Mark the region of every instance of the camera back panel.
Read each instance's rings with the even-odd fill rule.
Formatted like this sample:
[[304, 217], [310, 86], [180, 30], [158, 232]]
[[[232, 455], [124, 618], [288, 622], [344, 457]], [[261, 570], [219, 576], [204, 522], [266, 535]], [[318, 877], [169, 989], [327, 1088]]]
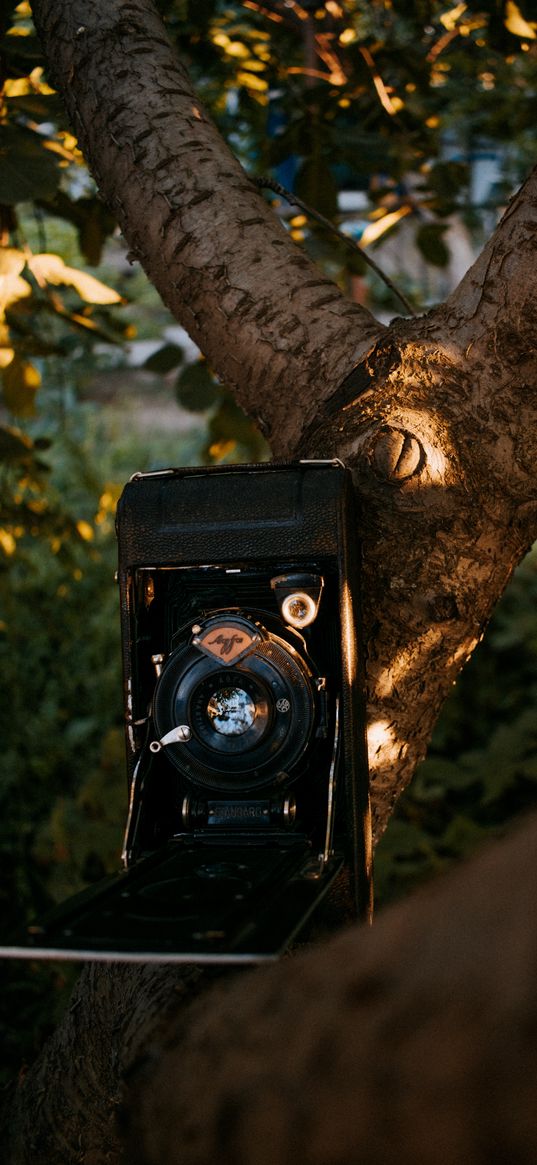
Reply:
[[277, 957], [300, 930], [345, 867], [350, 878], [357, 917], [368, 919], [371, 910], [370, 825], [364, 722], [363, 662], [359, 644], [359, 572], [351, 474], [337, 461], [172, 470], [134, 476], [124, 489], [117, 513], [128, 779], [128, 806], [122, 873], [70, 900], [32, 928], [12, 953], [72, 958], [214, 962], [255, 961]]

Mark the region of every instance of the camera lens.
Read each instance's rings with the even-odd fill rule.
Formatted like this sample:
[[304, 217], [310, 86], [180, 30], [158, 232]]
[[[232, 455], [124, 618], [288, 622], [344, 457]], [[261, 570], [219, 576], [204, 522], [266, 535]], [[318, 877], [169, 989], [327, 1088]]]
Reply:
[[[194, 636], [177, 645], [165, 662], [155, 689], [153, 708], [155, 731], [166, 758], [196, 787], [237, 793], [268, 786], [279, 780], [282, 772], [289, 779], [293, 767], [302, 755], [309, 740], [314, 722], [315, 704], [308, 666], [292, 645], [247, 616], [235, 612], [221, 611], [200, 622]], [[240, 638], [238, 655], [230, 659], [226, 647], [235, 636]], [[189, 726], [189, 736], [177, 737], [178, 726]]]
[[237, 668], [223, 669], [219, 668], [213, 670], [192, 687], [187, 703], [187, 718], [193, 729], [193, 748], [196, 749], [196, 742], [212, 751], [205, 755], [217, 762], [217, 757], [235, 758], [233, 763], [238, 762], [256, 748], [271, 725], [270, 694], [265, 684], [250, 673]]
[[214, 730], [225, 736], [236, 736], [241, 735], [253, 725], [256, 713], [256, 708], [248, 693], [244, 689], [232, 687], [223, 687], [214, 692], [209, 699], [207, 706], [207, 714]]

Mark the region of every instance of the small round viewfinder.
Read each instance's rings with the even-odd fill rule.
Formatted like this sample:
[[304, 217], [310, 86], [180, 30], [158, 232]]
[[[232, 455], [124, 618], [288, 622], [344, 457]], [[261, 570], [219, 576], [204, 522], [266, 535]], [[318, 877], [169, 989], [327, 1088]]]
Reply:
[[317, 611], [317, 605], [312, 597], [305, 592], [295, 592], [285, 597], [281, 609], [283, 617], [288, 624], [294, 627], [299, 628], [307, 626], [315, 619]]

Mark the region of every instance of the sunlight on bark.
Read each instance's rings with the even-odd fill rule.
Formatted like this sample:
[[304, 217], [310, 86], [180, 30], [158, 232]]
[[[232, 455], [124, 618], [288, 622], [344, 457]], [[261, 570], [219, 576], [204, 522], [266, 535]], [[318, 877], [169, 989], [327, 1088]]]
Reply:
[[454, 665], [461, 667], [464, 663], [468, 661], [474, 650], [480, 641], [479, 637], [474, 637], [470, 640], [462, 643], [452, 655], [448, 658], [447, 663], [448, 668]]
[[404, 743], [396, 737], [393, 723], [385, 719], [379, 719], [370, 724], [367, 729], [367, 740], [369, 760], [369, 767], [371, 772], [394, 763], [398, 759]]
[[400, 409], [390, 419], [390, 425], [398, 425], [418, 440], [422, 447], [424, 458], [423, 470], [407, 481], [403, 488], [412, 490], [425, 485], [445, 486], [454, 478], [453, 465], [449, 458], [449, 452], [453, 447], [445, 422], [440, 421], [439, 417], [427, 411], [422, 410]]
[[[392, 693], [395, 686], [399, 685], [407, 673], [415, 670], [417, 666], [423, 668], [423, 652], [435, 648], [442, 640], [444, 636], [444, 628], [433, 626], [414, 638], [409, 646], [400, 650], [387, 667], [379, 671], [378, 677], [375, 677], [375, 688], [377, 696], [383, 699], [388, 698]], [[463, 655], [470, 649], [465, 645], [462, 650]]]

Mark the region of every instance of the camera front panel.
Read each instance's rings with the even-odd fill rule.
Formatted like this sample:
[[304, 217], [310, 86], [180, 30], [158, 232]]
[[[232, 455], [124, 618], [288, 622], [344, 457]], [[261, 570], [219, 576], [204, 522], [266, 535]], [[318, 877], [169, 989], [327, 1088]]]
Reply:
[[[127, 845], [130, 863], [172, 837], [195, 835], [206, 842], [226, 834], [230, 843], [238, 843], [238, 832], [246, 833], [256, 845], [261, 835], [286, 846], [300, 838], [319, 848], [326, 830], [329, 769], [335, 746], [336, 708], [341, 686], [340, 631], [337, 600], [337, 580], [332, 563], [320, 560], [306, 573], [303, 564], [279, 561], [262, 563], [255, 570], [248, 564], [196, 568], [138, 568], [131, 578], [134, 600], [132, 717], [138, 728], [137, 772], [142, 771], [144, 788], [134, 832], [132, 822]], [[305, 619], [309, 624], [300, 631], [285, 622], [282, 612], [291, 601], [295, 620]], [[292, 580], [283, 597], [277, 591], [281, 579]]]
[[272, 847], [285, 851], [301, 845], [316, 861], [321, 883], [334, 856], [348, 864], [357, 914], [368, 919], [371, 913], [371, 833], [365, 733], [363, 655], [359, 643], [359, 569], [352, 475], [338, 462], [304, 462], [139, 474], [127, 485], [118, 508], [119, 576], [121, 595], [130, 798], [124, 853], [127, 867], [166, 844]]

